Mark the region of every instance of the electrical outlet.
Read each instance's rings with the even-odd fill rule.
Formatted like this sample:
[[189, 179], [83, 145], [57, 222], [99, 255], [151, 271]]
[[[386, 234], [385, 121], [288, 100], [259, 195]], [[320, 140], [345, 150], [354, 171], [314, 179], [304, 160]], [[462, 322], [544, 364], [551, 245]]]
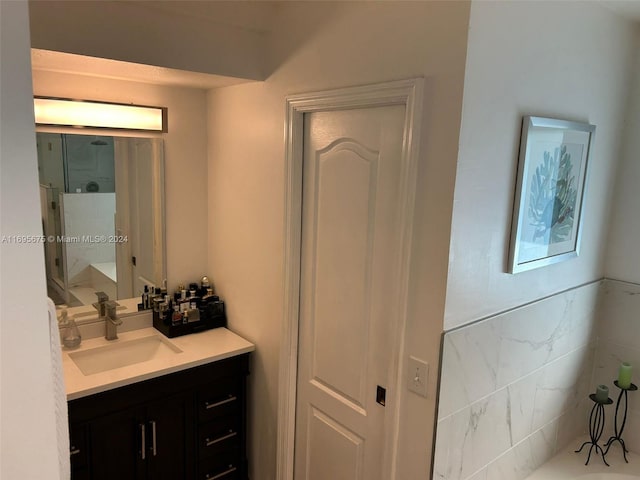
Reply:
[[426, 397], [427, 395], [428, 369], [428, 364], [423, 360], [410, 356], [408, 363], [408, 389], [420, 395]]

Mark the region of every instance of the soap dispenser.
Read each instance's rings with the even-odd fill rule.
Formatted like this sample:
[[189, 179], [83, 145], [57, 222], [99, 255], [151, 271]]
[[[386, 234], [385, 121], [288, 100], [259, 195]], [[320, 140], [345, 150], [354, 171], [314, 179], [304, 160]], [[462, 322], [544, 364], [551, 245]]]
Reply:
[[81, 342], [81, 336], [78, 328], [73, 318], [68, 318], [68, 314], [66, 309], [63, 309], [60, 318], [58, 322], [62, 343], [66, 348], [71, 349], [77, 348]]

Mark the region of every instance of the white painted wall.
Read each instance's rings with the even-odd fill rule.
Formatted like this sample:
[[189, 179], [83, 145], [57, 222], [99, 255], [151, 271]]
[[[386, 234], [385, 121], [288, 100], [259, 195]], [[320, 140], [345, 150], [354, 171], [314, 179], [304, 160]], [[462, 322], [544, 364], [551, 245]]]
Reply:
[[[4, 479], [36, 480], [45, 478], [59, 480], [53, 393], [49, 347], [49, 331], [46, 302], [44, 254], [42, 244], [15, 244], [2, 241], [0, 248], [0, 374], [2, 381], [0, 392], [0, 421], [2, 432], [0, 439], [0, 477]], [[0, 55], [2, 62], [0, 73], [0, 235], [42, 235], [32, 99], [27, 2], [0, 2]]]
[[272, 480], [275, 475], [279, 347], [283, 316], [284, 184], [284, 127], [285, 95], [418, 76], [424, 76], [426, 86], [418, 184], [410, 310], [406, 340], [407, 353], [425, 359], [433, 366], [427, 399], [403, 390], [398, 465], [398, 479], [426, 479], [430, 468], [440, 336], [442, 329], [452, 196], [458, 145], [462, 86], [469, 5], [463, 2], [364, 2], [360, 3], [284, 2], [271, 41], [271, 60], [276, 70], [264, 83], [235, 86], [210, 92], [208, 104], [209, 166], [209, 273], [227, 303], [230, 327], [256, 344], [250, 380], [250, 455], [251, 479]]
[[33, 71], [34, 94], [38, 95], [68, 98], [78, 98], [136, 104], [164, 106], [168, 108], [168, 133], [160, 135], [147, 135], [139, 133], [121, 133], [128, 136], [161, 136], [164, 142], [167, 267], [168, 287], [173, 290], [179, 284], [198, 280], [205, 274], [208, 250], [207, 237], [207, 187], [206, 92], [202, 90], [146, 84], [135, 82], [44, 71]]
[[618, 173], [615, 194], [614, 206], [611, 211], [611, 229], [608, 244], [608, 252], [606, 270], [607, 277], [623, 280], [640, 284], [640, 254], [638, 250], [640, 238], [640, 193], [637, 188], [640, 183], [640, 36], [640, 27], [636, 27], [635, 72], [633, 85], [628, 96], [628, 107], [622, 153]]
[[[445, 319], [445, 330], [602, 277], [604, 273], [604, 258], [615, 171], [617, 163], [632, 63], [634, 30], [632, 24], [595, 2], [478, 2], [472, 3], [465, 81], [463, 112], [456, 182]], [[597, 126], [586, 199], [582, 246], [579, 257], [562, 263], [514, 275], [506, 273], [521, 121], [521, 117], [528, 114], [586, 121]]]

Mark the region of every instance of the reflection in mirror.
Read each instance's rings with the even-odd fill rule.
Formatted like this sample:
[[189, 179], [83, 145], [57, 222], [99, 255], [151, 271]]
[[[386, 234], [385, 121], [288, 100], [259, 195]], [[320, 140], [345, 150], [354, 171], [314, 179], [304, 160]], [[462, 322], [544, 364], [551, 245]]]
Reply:
[[162, 140], [157, 138], [138, 138], [37, 132], [39, 177], [48, 293], [57, 305], [76, 306], [93, 304], [97, 299], [95, 292], [104, 291], [112, 299], [140, 298], [145, 285], [160, 286], [166, 277], [164, 229], [164, 177]]

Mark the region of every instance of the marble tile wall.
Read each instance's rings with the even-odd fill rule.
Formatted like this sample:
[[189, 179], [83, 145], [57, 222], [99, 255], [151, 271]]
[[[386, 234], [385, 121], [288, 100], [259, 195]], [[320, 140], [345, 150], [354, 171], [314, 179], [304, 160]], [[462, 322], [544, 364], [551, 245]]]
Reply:
[[[636, 385], [640, 386], [640, 285], [614, 280], [606, 280], [602, 288], [602, 296], [598, 329], [598, 344], [593, 379], [593, 385], [605, 384], [609, 386], [611, 398], [616, 401], [620, 391], [614, 386], [613, 381], [617, 379], [619, 364], [624, 361], [631, 363], [634, 369], [632, 380]], [[628, 415], [623, 436], [628, 449], [640, 454], [640, 391], [628, 393]], [[603, 437], [609, 437], [613, 429], [613, 422], [608, 420]], [[607, 415], [614, 415], [615, 404], [607, 408]]]
[[439, 480], [518, 480], [524, 478], [577, 436], [586, 431], [589, 403], [587, 396], [594, 388], [592, 384], [596, 350], [596, 326], [601, 282], [595, 282], [518, 308], [475, 324], [446, 333], [444, 339], [434, 470], [433, 478]]
[[[64, 193], [62, 197], [62, 207], [64, 214], [64, 228], [65, 236], [71, 239], [75, 238], [103, 236], [107, 237], [115, 233], [114, 217], [115, 211], [115, 193]], [[70, 284], [79, 284], [90, 282], [90, 263], [109, 262], [116, 262], [115, 243], [106, 241], [104, 242], [72, 241], [62, 244], [66, 251], [66, 259], [67, 277]]]

